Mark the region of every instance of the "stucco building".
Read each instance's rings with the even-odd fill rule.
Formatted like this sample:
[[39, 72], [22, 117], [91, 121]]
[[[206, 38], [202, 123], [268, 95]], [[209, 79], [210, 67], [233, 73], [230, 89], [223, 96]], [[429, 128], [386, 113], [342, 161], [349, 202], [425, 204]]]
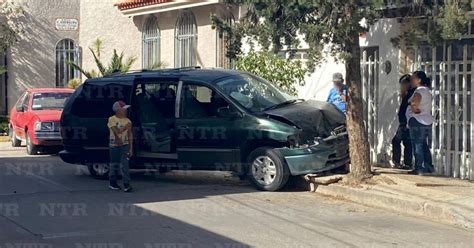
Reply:
[[9, 50], [6, 57], [7, 73], [3, 78], [0, 100], [0, 114], [6, 114], [16, 101], [20, 95], [26, 88], [35, 87], [59, 87], [64, 86], [71, 77], [78, 76], [78, 73], [72, 70], [64, 63], [68, 60], [75, 61], [80, 61], [80, 50], [78, 45], [79, 35], [79, 26], [80, 0], [14, 0], [13, 2], [22, 8], [24, 13], [20, 20], [23, 24], [23, 32], [19, 41], [13, 46]]

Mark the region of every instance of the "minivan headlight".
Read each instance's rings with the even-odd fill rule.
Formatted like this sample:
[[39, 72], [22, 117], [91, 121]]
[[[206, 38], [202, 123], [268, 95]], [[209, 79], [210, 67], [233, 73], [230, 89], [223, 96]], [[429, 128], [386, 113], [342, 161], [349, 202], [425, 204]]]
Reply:
[[39, 122], [39, 121], [35, 123], [35, 131], [52, 131], [53, 129], [53, 123], [51, 122]]

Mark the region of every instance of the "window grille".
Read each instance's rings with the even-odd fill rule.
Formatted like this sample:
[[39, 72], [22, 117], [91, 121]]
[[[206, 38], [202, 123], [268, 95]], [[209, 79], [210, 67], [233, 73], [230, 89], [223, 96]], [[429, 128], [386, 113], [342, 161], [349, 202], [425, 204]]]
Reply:
[[56, 47], [56, 87], [67, 87], [69, 80], [80, 77], [80, 73], [71, 65], [70, 66], [69, 61], [78, 64], [80, 60], [80, 51], [78, 47], [73, 40], [69, 39], [64, 39], [59, 41]]
[[160, 30], [158, 24], [157, 18], [155, 16], [151, 16], [146, 19], [145, 24], [143, 30], [143, 65], [142, 63], [144, 69], [156, 69], [160, 62]]
[[196, 64], [197, 37], [197, 27], [196, 20], [194, 14], [190, 11], [187, 10], [180, 13], [176, 24], [175, 35], [175, 67], [179, 68], [182, 67], [186, 67], [195, 66]]

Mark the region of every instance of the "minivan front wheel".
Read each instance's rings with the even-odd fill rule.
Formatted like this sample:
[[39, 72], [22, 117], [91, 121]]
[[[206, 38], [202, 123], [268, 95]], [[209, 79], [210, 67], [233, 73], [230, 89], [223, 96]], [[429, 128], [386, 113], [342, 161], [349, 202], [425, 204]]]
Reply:
[[102, 163], [97, 163], [93, 164], [89, 164], [88, 167], [89, 172], [92, 177], [96, 179], [103, 180], [108, 179], [109, 175], [109, 168], [108, 164]]
[[272, 148], [267, 147], [263, 147], [255, 150], [250, 154], [248, 158], [249, 166], [249, 179], [253, 185], [255, 185], [258, 189], [268, 191], [276, 191], [284, 187], [288, 181], [290, 174], [289, 169], [283, 157], [276, 151]]

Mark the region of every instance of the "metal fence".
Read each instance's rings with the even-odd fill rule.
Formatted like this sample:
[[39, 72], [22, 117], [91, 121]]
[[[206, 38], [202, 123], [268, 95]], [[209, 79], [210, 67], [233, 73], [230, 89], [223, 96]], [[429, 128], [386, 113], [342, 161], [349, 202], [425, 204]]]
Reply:
[[368, 131], [368, 137], [370, 148], [370, 159], [372, 164], [377, 163], [377, 149], [378, 145], [377, 136], [379, 130], [378, 125], [378, 112], [377, 108], [378, 104], [379, 78], [379, 62], [378, 47], [369, 47], [363, 49], [362, 53], [361, 70], [363, 88], [364, 110], [365, 124]]
[[433, 134], [432, 145], [433, 159], [437, 172], [441, 175], [465, 179], [474, 180], [474, 157], [471, 152], [471, 147], [474, 141], [474, 130], [472, 118], [474, 115], [472, 87], [474, 71], [474, 39], [465, 39], [457, 41], [450, 42], [438, 47], [423, 46], [414, 51], [415, 59], [411, 69], [425, 71], [432, 80], [433, 106], [433, 114], [435, 117], [435, 122], [433, 126]]

